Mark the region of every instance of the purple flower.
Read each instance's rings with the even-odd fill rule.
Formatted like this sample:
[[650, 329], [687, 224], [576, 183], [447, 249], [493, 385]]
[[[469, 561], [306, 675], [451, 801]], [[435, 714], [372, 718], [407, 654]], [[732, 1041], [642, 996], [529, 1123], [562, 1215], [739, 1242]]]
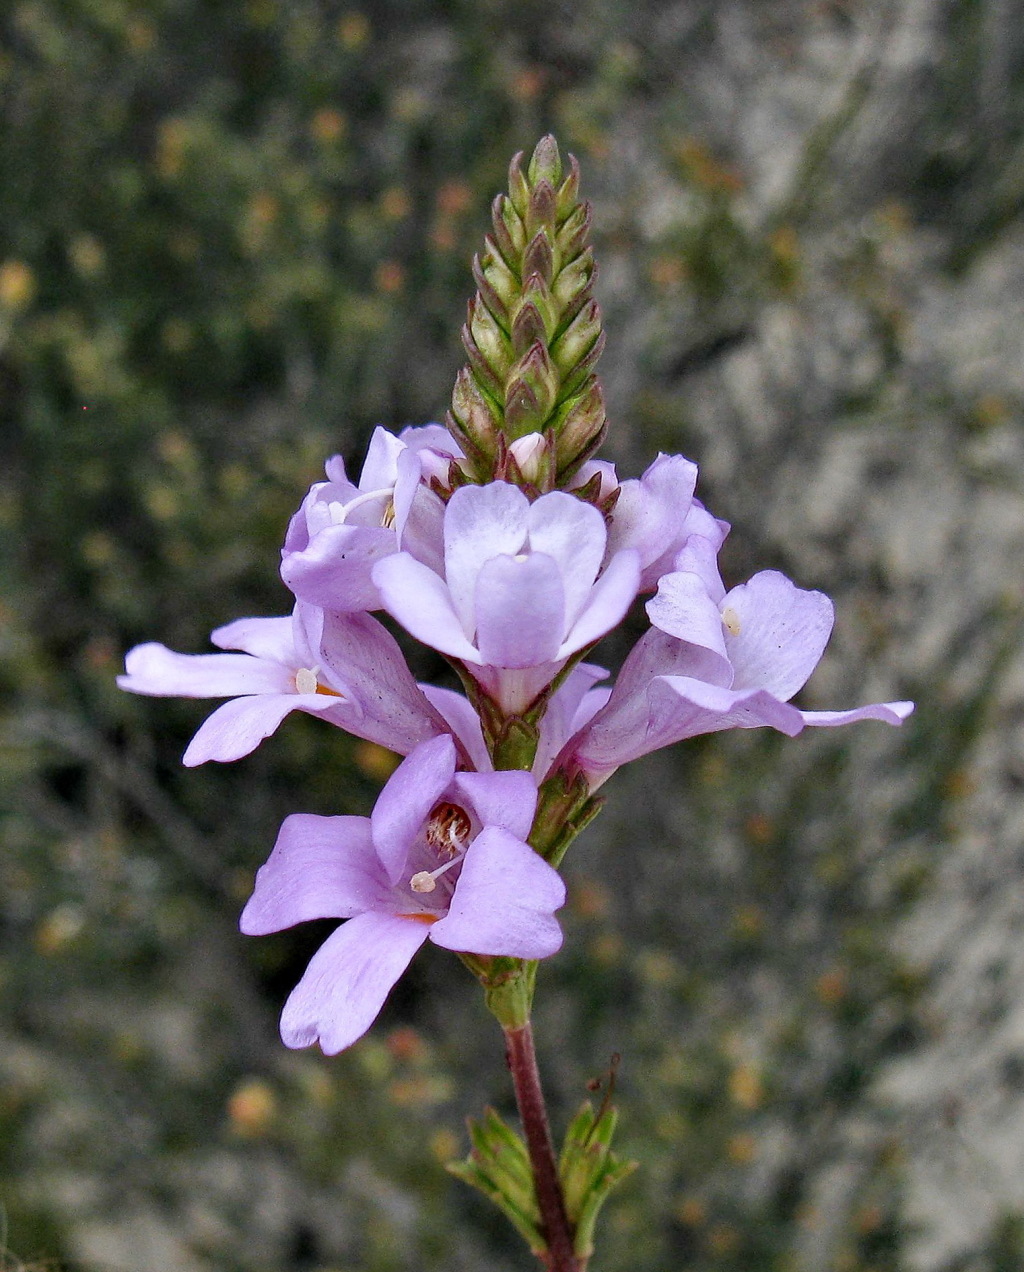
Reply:
[[449, 461], [460, 454], [448, 432], [437, 424], [403, 430], [397, 437], [378, 426], [372, 437], [357, 486], [348, 480], [342, 458], [336, 455], [326, 463], [327, 481], [314, 484], [290, 523], [282, 552], [281, 577], [299, 599], [333, 612], [364, 611], [382, 607], [371, 577], [372, 566], [381, 558], [404, 548], [431, 565], [439, 561], [444, 505], [423, 482], [424, 476], [446, 474]]
[[629, 479], [620, 484], [618, 497], [613, 509], [608, 542], [609, 554], [627, 547], [636, 549], [640, 555], [641, 574], [640, 591], [653, 591], [661, 574], [667, 569], [689, 536], [695, 533], [717, 534], [721, 543], [728, 528], [726, 524], [714, 520], [693, 497], [697, 476], [697, 466], [681, 456], [660, 454], [639, 479]]
[[116, 681], [126, 691], [155, 696], [231, 697], [204, 722], [186, 749], [182, 762], [190, 767], [209, 760], [232, 761], [249, 753], [295, 709], [314, 714], [343, 729], [404, 754], [423, 741], [447, 731], [448, 726], [416, 686], [396, 642], [376, 620], [365, 614], [325, 615], [320, 609], [299, 603], [290, 617], [242, 619], [213, 631], [211, 641], [221, 649], [243, 652], [202, 655], [179, 654], [153, 642], [134, 647], [126, 656], [126, 673]]
[[624, 664], [608, 702], [569, 742], [558, 764], [584, 773], [595, 789], [621, 764], [684, 738], [724, 729], [769, 726], [794, 737], [806, 726], [830, 727], [868, 718], [898, 726], [913, 710], [912, 702], [893, 702], [834, 712], [802, 711], [788, 701], [804, 685], [823, 653], [833, 626], [833, 603], [821, 592], [801, 590], [780, 573], [766, 570], [726, 594], [720, 583], [711, 542], [696, 536], [678, 557], [690, 567], [662, 576], [657, 595], [646, 606], [654, 626], [639, 640]]
[[608, 541], [604, 519], [595, 507], [563, 492], [551, 492], [531, 503], [520, 489], [500, 481], [483, 486], [466, 486], [456, 491], [445, 510], [443, 567], [433, 569], [405, 551], [388, 557], [376, 564], [372, 575], [386, 609], [416, 638], [464, 664], [507, 713], [521, 711], [548, 684], [567, 658], [603, 636], [622, 619], [638, 589], [640, 557], [632, 547], [616, 552], [601, 573]]
[[257, 874], [254, 891], [241, 916], [241, 930], [250, 936], [274, 932], [307, 920], [327, 918], [348, 919], [322, 945], [284, 1007], [281, 1024], [282, 1040], [292, 1048], [319, 1043], [326, 1054], [335, 1054], [355, 1042], [371, 1026], [391, 988], [425, 939], [455, 951], [533, 959], [546, 957], [561, 947], [562, 934], [553, 913], [565, 903], [565, 888], [559, 874], [526, 844], [538, 796], [533, 779], [525, 772], [456, 773], [456, 748], [450, 738], [439, 737], [421, 745], [399, 766], [382, 791], [370, 817], [293, 815], [285, 820], [270, 858]]

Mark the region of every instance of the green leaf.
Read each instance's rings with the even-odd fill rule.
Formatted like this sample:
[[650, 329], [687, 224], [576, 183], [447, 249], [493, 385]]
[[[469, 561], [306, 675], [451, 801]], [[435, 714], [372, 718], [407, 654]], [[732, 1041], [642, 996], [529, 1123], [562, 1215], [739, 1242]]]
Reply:
[[507, 1125], [493, 1108], [487, 1107], [481, 1120], [467, 1120], [473, 1150], [465, 1160], [448, 1163], [445, 1168], [455, 1176], [484, 1194], [502, 1211], [529, 1245], [532, 1253], [539, 1256], [546, 1253], [547, 1246], [542, 1234], [542, 1221], [537, 1202], [529, 1156], [522, 1138]]
[[568, 1128], [559, 1162], [559, 1172], [564, 1194], [567, 1214], [573, 1226], [575, 1253], [581, 1258], [589, 1258], [594, 1251], [593, 1235], [598, 1213], [613, 1188], [637, 1168], [638, 1163], [621, 1159], [611, 1152], [610, 1146], [617, 1120], [617, 1110], [609, 1104], [604, 1104], [596, 1115], [588, 1100], [582, 1106]]

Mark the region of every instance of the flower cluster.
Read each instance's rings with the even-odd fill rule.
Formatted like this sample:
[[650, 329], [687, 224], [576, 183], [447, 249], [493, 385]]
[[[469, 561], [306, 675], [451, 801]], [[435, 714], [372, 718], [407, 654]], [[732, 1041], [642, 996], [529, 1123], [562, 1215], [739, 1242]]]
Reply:
[[[186, 765], [245, 756], [296, 708], [405, 755], [370, 817], [288, 817], [242, 917], [243, 932], [264, 934], [314, 917], [349, 919], [321, 948], [286, 1006], [281, 1032], [291, 1047], [319, 1042], [330, 1053], [349, 1045], [370, 1026], [390, 988], [424, 939], [461, 952], [537, 959], [556, 951], [561, 938], [553, 913], [565, 900], [560, 875], [528, 844], [540, 789], [555, 779], [583, 776], [591, 792], [623, 763], [681, 739], [723, 729], [769, 726], [793, 736], [808, 725], [833, 726], [867, 718], [899, 724], [912, 708], [901, 701], [833, 712], [804, 712], [789, 703], [821, 658], [834, 619], [830, 600], [769, 570], [726, 592], [716, 562], [727, 528], [693, 498], [695, 467], [679, 456], [660, 456], [640, 479], [619, 482], [608, 464], [599, 471], [603, 489], [619, 495], [610, 518], [571, 493], [554, 491], [533, 499], [507, 481], [459, 487], [445, 503], [429, 481], [457, 452], [445, 431], [432, 425], [393, 436], [377, 428], [359, 486], [349, 483], [340, 457], [328, 461], [326, 482], [313, 486], [289, 529], [280, 570], [297, 597], [291, 617], [241, 619], [212, 633], [219, 654], [182, 655], [152, 643], [130, 650], [119, 685], [136, 693], [231, 698], [207, 719], [185, 752]], [[415, 682], [396, 641], [370, 611], [382, 610], [457, 666], [470, 689], [469, 696]], [[650, 627], [627, 657], [612, 689], [596, 687], [607, 673], [579, 659], [623, 618], [636, 596], [649, 591]], [[495, 772], [492, 716], [507, 724], [537, 718], [536, 745], [526, 768]]]
[[[357, 484], [335, 456], [291, 520], [282, 550], [281, 577], [296, 599], [291, 616], [241, 619], [212, 633], [220, 653], [184, 656], [152, 643], [130, 650], [120, 686], [135, 693], [228, 698], [203, 724], [185, 752], [185, 764], [242, 758], [296, 709], [405, 756], [368, 817], [293, 815], [286, 820], [242, 917], [243, 932], [265, 933], [318, 917], [347, 920], [322, 946], [284, 1009], [284, 1042], [338, 1052], [364, 1033], [413, 954], [426, 939], [463, 954], [478, 971], [494, 959], [538, 959], [556, 952], [562, 939], [555, 914], [566, 894], [556, 867], [567, 844], [594, 807], [593, 793], [621, 764], [685, 738], [725, 729], [767, 726], [788, 734], [870, 718], [899, 725], [913, 707], [901, 701], [832, 712], [803, 711], [790, 703], [822, 656], [834, 619], [829, 599], [768, 570], [727, 591], [717, 559], [728, 529], [695, 498], [696, 466], [679, 455], [659, 455], [640, 479], [619, 480], [613, 465], [592, 457], [606, 425], [592, 366], [600, 349], [599, 315], [589, 292], [592, 270], [574, 185], [541, 143], [527, 177], [513, 165], [512, 195], [495, 207], [496, 233], [476, 271], [480, 289], [464, 336], [471, 363], [458, 381], [447, 425], [375, 431]], [[650, 623], [608, 688], [606, 671], [583, 660], [640, 597]], [[379, 612], [448, 659], [465, 692], [417, 683]]]

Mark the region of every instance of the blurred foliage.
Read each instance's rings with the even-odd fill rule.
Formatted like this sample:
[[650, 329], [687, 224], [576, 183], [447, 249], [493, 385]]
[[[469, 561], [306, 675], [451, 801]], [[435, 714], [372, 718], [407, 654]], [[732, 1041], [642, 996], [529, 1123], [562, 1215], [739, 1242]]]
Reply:
[[[918, 353], [907, 335], [922, 288], [963, 272], [1021, 217], [1021, 45], [998, 0], [922, 5], [657, 3], [417, 0], [360, 7], [302, 0], [14, 0], [0, 12], [0, 549], [3, 764], [0, 771], [0, 1192], [10, 1267], [210, 1269], [514, 1269], [529, 1260], [492, 1216], [440, 1168], [465, 1148], [459, 1120], [490, 1100], [509, 1113], [497, 1038], [460, 967], [434, 950], [418, 960], [369, 1038], [338, 1060], [285, 1052], [275, 1035], [278, 1007], [323, 933], [309, 929], [253, 943], [236, 935], [237, 911], [287, 812], [367, 812], [392, 757], [298, 718], [240, 765], [183, 772], [178, 759], [206, 704], [128, 698], [113, 687], [124, 649], [143, 638], [198, 652], [216, 624], [288, 608], [274, 565], [287, 518], [332, 451], [357, 462], [371, 427], [437, 419], [448, 402], [473, 254], [510, 155], [550, 128], [580, 159], [596, 215], [615, 457], [630, 476], [662, 446], [705, 461], [704, 498], [738, 526], [726, 554], [733, 575], [775, 564], [841, 599], [836, 703], [862, 698], [867, 666], [894, 668], [884, 695], [923, 697], [919, 721], [901, 738], [714, 737], [648, 761], [610, 786], [610, 806], [572, 862], [567, 949], [543, 971], [538, 1034], [559, 1120], [616, 1051], [623, 1052], [621, 1151], [644, 1165], [602, 1219], [595, 1268], [719, 1272], [895, 1272], [910, 1267], [906, 1177], [916, 1138], [876, 1089], [876, 1076], [936, 1035], [927, 967], [896, 952], [889, 938], [930, 887], [972, 787], [971, 765], [1019, 638], [1019, 602], [991, 597], [945, 645], [903, 641], [935, 595], [877, 529], [920, 475], [913, 458], [1003, 436], [1020, 415], [1012, 381], [981, 394]], [[829, 493], [829, 517], [800, 502], [831, 452], [853, 440], [875, 492], [853, 510]], [[1021, 1214], [1009, 1204], [944, 1272], [999, 1272], [1022, 1265]], [[927, 27], [920, 72], [885, 59], [890, 35]], [[804, 99], [825, 104], [794, 122], [757, 92], [777, 80], [793, 117]], [[1002, 461], [978, 450], [971, 497]], [[873, 53], [836, 71], [844, 41]], [[417, 674], [439, 675], [437, 660], [420, 652]]]

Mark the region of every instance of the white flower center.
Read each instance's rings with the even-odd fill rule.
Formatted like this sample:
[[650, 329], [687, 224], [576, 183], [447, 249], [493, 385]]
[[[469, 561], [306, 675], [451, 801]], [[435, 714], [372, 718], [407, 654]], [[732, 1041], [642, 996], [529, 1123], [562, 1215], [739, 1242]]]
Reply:
[[722, 622], [728, 632], [733, 636], [739, 636], [741, 629], [741, 623], [740, 618], [734, 608], [727, 606], [722, 612]]

